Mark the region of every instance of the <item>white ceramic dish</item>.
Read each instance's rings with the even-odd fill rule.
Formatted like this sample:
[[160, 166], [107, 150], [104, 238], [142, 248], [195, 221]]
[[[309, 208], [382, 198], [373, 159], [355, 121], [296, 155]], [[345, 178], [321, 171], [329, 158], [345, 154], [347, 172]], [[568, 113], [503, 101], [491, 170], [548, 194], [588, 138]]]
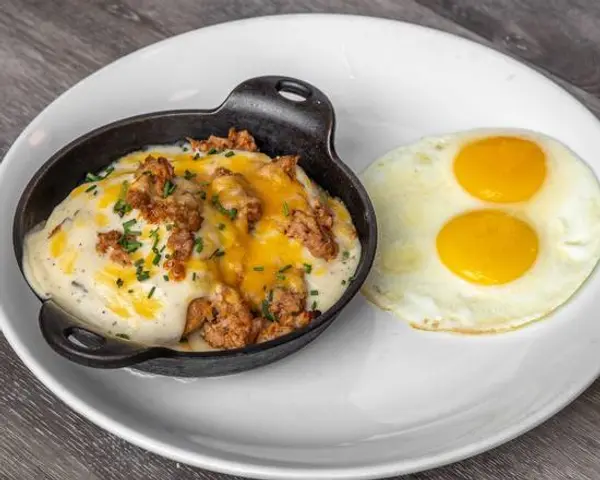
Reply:
[[[214, 470], [255, 477], [297, 479], [363, 479], [412, 472], [452, 462], [496, 446], [528, 430], [566, 405], [597, 377], [600, 370], [600, 324], [596, 317], [600, 279], [596, 274], [574, 300], [549, 319], [514, 333], [497, 336], [469, 337], [415, 331], [357, 297], [337, 323], [303, 351], [268, 367], [231, 377], [188, 381], [140, 376], [128, 371], [100, 371], [77, 366], [55, 355], [43, 341], [36, 320], [39, 304], [19, 273], [13, 253], [10, 228], [1, 230], [0, 325], [12, 347], [37, 377], [70, 406], [104, 428], [144, 448], [182, 462]], [[389, 149], [422, 136], [477, 127], [519, 127], [537, 130], [562, 140], [600, 172], [600, 126], [595, 117], [565, 91], [534, 71], [492, 50], [443, 33], [398, 22], [356, 17], [311, 15], [262, 18], [216, 26], [169, 39], [117, 61], [83, 81], [56, 100], [31, 123], [14, 144], [0, 166], [0, 222], [9, 226], [20, 194], [32, 174], [54, 151], [89, 129], [128, 115], [163, 109], [216, 106], [233, 86], [249, 77], [272, 73], [302, 78], [324, 90], [333, 101], [338, 117], [336, 144], [340, 156], [357, 172]], [[242, 44], [250, 55], [238, 54]]]

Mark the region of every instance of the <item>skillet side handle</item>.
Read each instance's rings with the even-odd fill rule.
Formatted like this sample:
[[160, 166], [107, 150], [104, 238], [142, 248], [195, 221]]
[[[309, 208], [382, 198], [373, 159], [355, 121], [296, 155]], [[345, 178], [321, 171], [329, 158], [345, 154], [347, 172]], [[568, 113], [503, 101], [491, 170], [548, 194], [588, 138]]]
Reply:
[[270, 76], [255, 77], [240, 84], [232, 91], [220, 108], [237, 112], [243, 111], [266, 118], [272, 118], [275, 128], [287, 123], [295, 130], [303, 132], [320, 141], [320, 147], [325, 147], [329, 150], [332, 144], [335, 125], [335, 116], [334, 109], [329, 99], [321, 90], [306, 82], [294, 78], [274, 75]]
[[62, 356], [78, 364], [90, 367], [111, 369], [131, 366], [143, 361], [158, 357], [168, 356], [170, 351], [165, 348], [147, 347], [131, 342], [104, 337], [83, 327], [74, 317], [52, 301], [48, 300], [43, 303], [39, 316], [39, 323], [44, 338], [53, 350]]

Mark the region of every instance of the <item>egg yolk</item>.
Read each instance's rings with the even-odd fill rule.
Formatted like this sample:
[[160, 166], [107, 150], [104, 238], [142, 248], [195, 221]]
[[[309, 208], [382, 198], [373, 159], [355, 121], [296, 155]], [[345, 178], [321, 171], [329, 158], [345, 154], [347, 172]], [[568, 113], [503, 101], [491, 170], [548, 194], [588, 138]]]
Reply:
[[439, 257], [444, 265], [455, 274], [467, 281], [482, 285], [496, 285], [508, 283], [522, 276], [535, 262], [538, 250], [538, 239], [536, 233], [530, 225], [524, 221], [498, 210], [478, 210], [465, 213], [453, 218], [444, 225], [437, 237], [437, 248]]
[[471, 195], [482, 200], [497, 203], [506, 203], [523, 201], [532, 197], [540, 188], [545, 180], [546, 172], [546, 161], [544, 152], [538, 144], [526, 139], [507, 136], [495, 136], [474, 141], [462, 147], [454, 161], [454, 174], [459, 184]]

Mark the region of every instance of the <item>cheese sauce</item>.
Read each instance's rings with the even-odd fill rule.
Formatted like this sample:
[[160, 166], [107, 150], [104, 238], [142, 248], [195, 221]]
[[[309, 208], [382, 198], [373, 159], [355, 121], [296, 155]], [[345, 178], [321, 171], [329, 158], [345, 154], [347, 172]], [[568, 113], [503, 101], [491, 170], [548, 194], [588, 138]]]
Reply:
[[[351, 218], [342, 202], [329, 196], [297, 166], [297, 183], [284, 175], [259, 173], [259, 169], [272, 162], [265, 154], [240, 151], [228, 151], [211, 155], [195, 152], [188, 143], [180, 146], [155, 146], [129, 154], [73, 190], [66, 199], [57, 206], [44, 224], [37, 227], [27, 235], [24, 247], [24, 270], [29, 283], [40, 296], [54, 298], [61, 306], [107, 334], [151, 345], [167, 345], [177, 348], [203, 350], [208, 347], [198, 334], [191, 334], [188, 345], [178, 345], [185, 325], [187, 307], [193, 299], [210, 295], [216, 281], [239, 289], [253, 308], [258, 309], [266, 291], [276, 282], [294, 287], [294, 282], [305, 282], [308, 293], [305, 309], [325, 311], [337, 301], [351, 280], [359, 260], [361, 250]], [[173, 165], [176, 176], [198, 183], [205, 193], [204, 220], [196, 236], [202, 239], [186, 263], [186, 278], [180, 282], [172, 280], [162, 265], [168, 254], [166, 244], [172, 226], [167, 223], [156, 225], [146, 222], [135, 208], [120, 216], [114, 208], [123, 197], [124, 182], [133, 183], [135, 171], [148, 155], [167, 158]], [[317, 199], [328, 206], [334, 217], [332, 231], [339, 248], [337, 257], [329, 261], [314, 257], [301, 243], [286, 236], [281, 228], [292, 209], [305, 209]], [[213, 181], [213, 174], [219, 166], [243, 175], [262, 205], [262, 216], [250, 231], [240, 228], [222, 209], [211, 207], [211, 199], [218, 195], [222, 202], [235, 190], [228, 188], [226, 177]], [[97, 251], [98, 232], [135, 230], [139, 247], [131, 255], [132, 265], [123, 266]]]

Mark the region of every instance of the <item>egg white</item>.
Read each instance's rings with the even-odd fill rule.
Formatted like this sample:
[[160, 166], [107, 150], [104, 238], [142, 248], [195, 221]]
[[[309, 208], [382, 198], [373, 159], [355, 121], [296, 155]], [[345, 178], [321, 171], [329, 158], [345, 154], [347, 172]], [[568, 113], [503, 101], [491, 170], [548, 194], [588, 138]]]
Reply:
[[[379, 230], [378, 251], [372, 271], [363, 288], [366, 297], [381, 308], [388, 310], [417, 328], [471, 333], [498, 332], [512, 329], [544, 317], [569, 299], [589, 276], [600, 258], [600, 187], [591, 169], [573, 152], [556, 140], [535, 132], [510, 129], [481, 129], [436, 137], [424, 138], [414, 144], [398, 148], [370, 165], [361, 176], [375, 207]], [[470, 211], [485, 208], [498, 209], [527, 221], [537, 233], [539, 242], [538, 256], [533, 266], [519, 278], [507, 284], [488, 286], [471, 283], [455, 275], [440, 261], [436, 246], [436, 238], [441, 228], [454, 216]], [[533, 140], [545, 151], [547, 163], [547, 176], [540, 190], [527, 201], [509, 204], [495, 204], [482, 201], [469, 195], [456, 180], [453, 171], [453, 160], [462, 145], [474, 139], [498, 135], [513, 135]]]

